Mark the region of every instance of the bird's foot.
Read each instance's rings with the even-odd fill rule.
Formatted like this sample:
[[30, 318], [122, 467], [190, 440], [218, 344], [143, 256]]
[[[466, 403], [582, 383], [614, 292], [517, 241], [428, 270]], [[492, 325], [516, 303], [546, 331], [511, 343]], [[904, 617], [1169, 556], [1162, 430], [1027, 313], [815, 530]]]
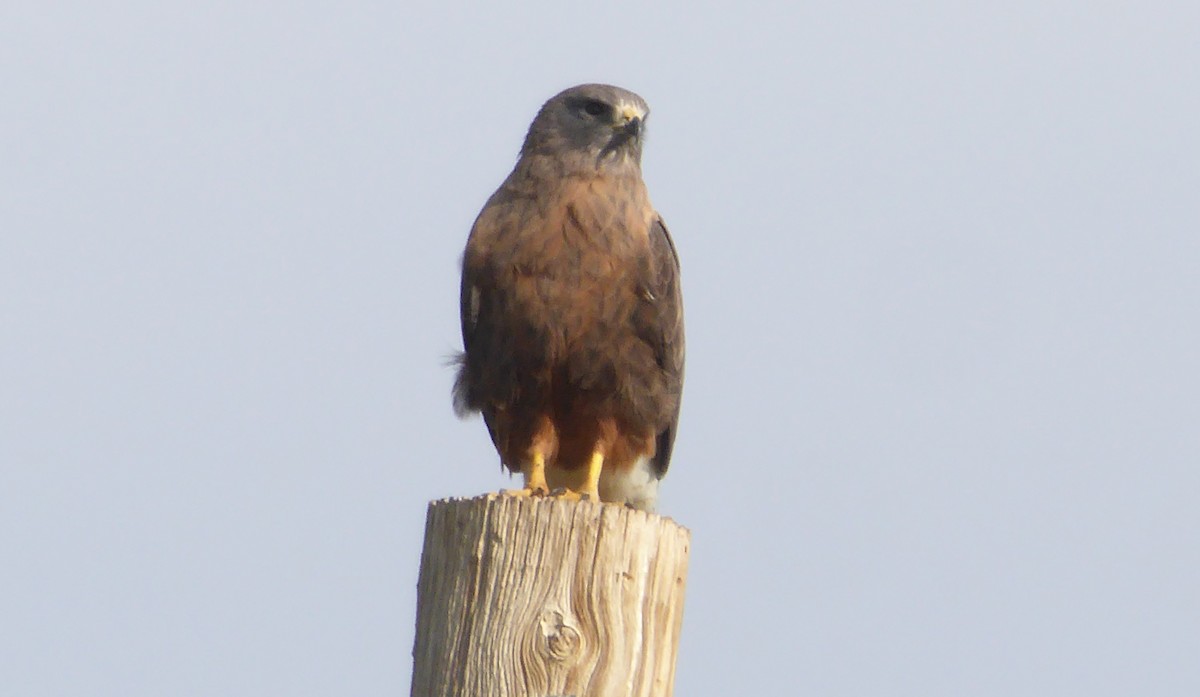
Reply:
[[588, 500], [596, 502], [600, 502], [600, 498], [598, 492], [590, 492], [586, 490], [581, 491], [577, 491], [567, 488], [558, 488], [552, 491], [550, 495], [556, 498], [560, 498], [571, 501], [579, 501]]
[[550, 493], [547, 486], [539, 486], [535, 485], [526, 487], [521, 489], [512, 490], [500, 489], [500, 495], [522, 498], [541, 498], [546, 496]]

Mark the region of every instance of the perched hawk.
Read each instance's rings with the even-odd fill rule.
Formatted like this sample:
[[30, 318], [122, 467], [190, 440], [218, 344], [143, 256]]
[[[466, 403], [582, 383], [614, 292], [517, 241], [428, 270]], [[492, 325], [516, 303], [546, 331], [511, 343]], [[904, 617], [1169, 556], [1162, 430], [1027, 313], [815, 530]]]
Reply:
[[459, 415], [480, 411], [504, 466], [523, 475], [525, 488], [516, 495], [540, 495], [564, 488], [565, 494], [652, 509], [671, 456], [679, 413], [684, 369], [684, 334], [677, 253], [665, 225], [652, 206], [641, 175], [640, 158], [648, 108], [642, 97], [614, 86], [591, 84], [570, 88], [547, 101], [532, 122], [513, 171], [483, 207], [471, 231], [462, 261], [461, 322], [464, 348], [454, 389], [455, 408]]

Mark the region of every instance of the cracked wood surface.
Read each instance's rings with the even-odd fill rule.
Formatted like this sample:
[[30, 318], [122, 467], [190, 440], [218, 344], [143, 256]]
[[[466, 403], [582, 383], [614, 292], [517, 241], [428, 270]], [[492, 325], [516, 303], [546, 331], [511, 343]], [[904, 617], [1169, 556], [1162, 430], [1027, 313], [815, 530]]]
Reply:
[[669, 697], [672, 692], [675, 660], [681, 626], [690, 533], [670, 519], [615, 505], [544, 498], [520, 498], [494, 494], [475, 498], [434, 501], [429, 505], [420, 571], [412, 693], [414, 697], [546, 697], [564, 695], [579, 697]]

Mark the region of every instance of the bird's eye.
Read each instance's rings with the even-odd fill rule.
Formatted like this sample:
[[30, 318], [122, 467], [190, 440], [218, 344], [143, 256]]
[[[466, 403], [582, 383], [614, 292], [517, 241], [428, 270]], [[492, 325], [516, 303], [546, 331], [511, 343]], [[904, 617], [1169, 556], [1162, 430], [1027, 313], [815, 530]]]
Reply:
[[595, 100], [589, 100], [584, 105], [584, 111], [591, 116], [599, 116], [607, 112], [608, 108], [607, 105], [602, 102]]

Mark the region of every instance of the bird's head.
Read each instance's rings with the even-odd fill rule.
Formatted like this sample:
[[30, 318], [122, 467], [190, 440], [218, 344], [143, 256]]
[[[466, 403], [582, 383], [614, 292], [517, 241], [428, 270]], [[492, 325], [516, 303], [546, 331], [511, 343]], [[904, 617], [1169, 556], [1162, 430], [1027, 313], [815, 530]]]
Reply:
[[521, 154], [548, 153], [559, 155], [573, 167], [597, 169], [632, 167], [639, 170], [644, 131], [649, 109], [645, 101], [635, 93], [611, 85], [587, 84], [570, 88], [556, 95], [545, 103], [531, 125]]

